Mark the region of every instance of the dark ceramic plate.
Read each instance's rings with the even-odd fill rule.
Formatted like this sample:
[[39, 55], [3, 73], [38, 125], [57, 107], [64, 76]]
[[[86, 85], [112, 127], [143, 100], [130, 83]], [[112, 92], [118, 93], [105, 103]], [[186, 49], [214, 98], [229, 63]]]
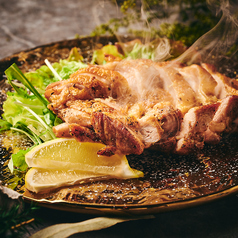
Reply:
[[[238, 135], [227, 135], [219, 145], [213, 146], [207, 146], [204, 150], [197, 154], [186, 156], [171, 155], [163, 154], [157, 151], [145, 151], [142, 155], [138, 156], [130, 155], [128, 159], [131, 166], [144, 172], [144, 178], [127, 180], [121, 180], [115, 179], [104, 181], [96, 181], [70, 187], [62, 188], [56, 190], [50, 193], [40, 194], [34, 194], [27, 191], [22, 196], [28, 201], [38, 201], [40, 205], [56, 209], [85, 213], [105, 215], [137, 215], [150, 214], [189, 207], [212, 201], [238, 192]], [[35, 69], [44, 63], [46, 58], [51, 62], [57, 61], [61, 58], [67, 58], [71, 48], [76, 47], [80, 48], [85, 59], [89, 59], [92, 55], [92, 51], [100, 45], [104, 45], [117, 40], [107, 37], [93, 38], [89, 37], [80, 39], [64, 41], [42, 46], [31, 50], [18, 53], [11, 56], [0, 61], [0, 76], [4, 79], [4, 70], [14, 62], [24, 71]], [[10, 153], [2, 148], [0, 152], [1, 153], [0, 174], [0, 180], [7, 184], [14, 180], [12, 175], [8, 171], [5, 161], [8, 160]], [[24, 181], [19, 181], [19, 185], [15, 189], [22, 193], [24, 189]], [[7, 86], [2, 82], [0, 85], [2, 89]], [[1, 100], [4, 100], [4, 94], [2, 90]]]

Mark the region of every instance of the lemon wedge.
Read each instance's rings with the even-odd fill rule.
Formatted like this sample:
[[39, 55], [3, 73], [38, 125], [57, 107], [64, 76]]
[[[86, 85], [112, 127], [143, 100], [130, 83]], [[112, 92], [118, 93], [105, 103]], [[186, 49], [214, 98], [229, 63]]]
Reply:
[[117, 154], [110, 157], [97, 155], [97, 151], [105, 146], [105, 145], [98, 143], [79, 142], [74, 139], [60, 138], [39, 145], [35, 147], [25, 155], [26, 162], [31, 169], [27, 173], [25, 178], [26, 184], [26, 188], [31, 191], [38, 192], [44, 190], [58, 187], [71, 184], [82, 183], [85, 179], [103, 177], [103, 176], [125, 179], [143, 177], [143, 172], [131, 168], [125, 155], [119, 155]]
[[25, 187], [29, 190], [36, 193], [44, 192], [52, 190], [56, 188], [63, 187], [61, 186], [73, 185], [86, 182], [91, 180], [95, 181], [97, 179], [104, 179], [108, 178], [101, 175], [90, 172], [81, 171], [73, 170], [75, 171], [69, 170], [60, 170], [36, 168], [31, 168], [27, 173], [25, 177]]
[[55, 139], [39, 145], [34, 148], [26, 154], [25, 159], [29, 167], [52, 169], [76, 170], [85, 171], [102, 174], [111, 175], [122, 178], [140, 177], [142, 175], [141, 172], [135, 170], [130, 167], [127, 160], [126, 156], [117, 154], [109, 157], [105, 156], [97, 155], [97, 151], [105, 146], [105, 145], [98, 143], [79, 142], [74, 139], [59, 138], [61, 139]]

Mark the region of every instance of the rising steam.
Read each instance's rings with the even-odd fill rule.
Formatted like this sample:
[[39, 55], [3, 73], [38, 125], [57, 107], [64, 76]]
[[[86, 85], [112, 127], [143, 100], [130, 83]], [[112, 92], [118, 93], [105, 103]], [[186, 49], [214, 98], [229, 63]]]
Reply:
[[235, 55], [237, 51], [238, 35], [238, 2], [235, 0], [226, 0], [222, 1], [208, 0], [208, 3], [212, 9], [216, 8], [217, 13], [222, 11], [222, 16], [220, 20], [216, 26], [204, 35], [197, 40], [185, 53], [180, 56], [177, 60], [189, 64], [198, 63], [203, 62], [212, 64], [216, 66], [218, 70], [228, 63], [228, 58], [231, 59], [233, 55]]
[[[209, 63], [215, 65], [218, 71], [225, 73], [229, 69], [225, 66], [231, 64], [231, 59], [237, 53], [238, 35], [238, 0], [207, 0], [207, 3], [211, 10], [215, 14], [223, 13], [220, 20], [216, 26], [208, 32], [202, 36], [185, 52], [178, 58], [175, 60], [177, 61], [185, 63], [189, 65], [195, 63]], [[151, 42], [152, 38], [150, 22], [148, 21], [146, 12], [144, 11], [146, 3], [141, 1], [141, 22], [134, 22], [128, 27], [134, 30], [144, 30], [143, 41], [145, 45]], [[121, 16], [119, 6], [116, 13], [108, 12], [108, 15], [103, 15], [99, 12], [106, 12], [100, 10], [101, 8], [110, 9], [111, 2], [105, 1], [98, 1], [97, 5], [94, 9], [93, 13], [98, 25], [110, 21], [108, 20], [113, 17], [119, 19]], [[161, 38], [160, 42], [156, 47], [154, 61], [163, 61], [170, 58], [170, 44], [168, 40]], [[117, 32], [114, 32], [119, 42], [126, 41], [120, 36], [128, 34], [127, 28], [119, 27]], [[157, 25], [159, 28], [162, 19], [158, 19]], [[175, 20], [173, 16], [169, 21]], [[132, 10], [131, 15], [135, 14]], [[165, 5], [166, 7], [166, 0]]]

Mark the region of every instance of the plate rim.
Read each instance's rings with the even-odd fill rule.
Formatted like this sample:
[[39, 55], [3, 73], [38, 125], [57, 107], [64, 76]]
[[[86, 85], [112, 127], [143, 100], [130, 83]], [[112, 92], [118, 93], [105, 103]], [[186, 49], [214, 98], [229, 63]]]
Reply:
[[180, 210], [206, 204], [215, 201], [234, 195], [238, 193], [238, 184], [228, 189], [211, 194], [204, 195], [199, 197], [186, 199], [182, 200], [167, 202], [159, 204], [142, 205], [134, 204], [128, 206], [122, 205], [100, 204], [80, 203], [76, 203], [68, 202], [60, 200], [53, 202], [47, 201], [46, 199], [42, 199], [42, 201], [38, 199], [31, 198], [27, 196], [23, 195], [23, 199], [27, 202], [36, 202], [42, 206], [53, 209], [72, 212], [77, 213], [89, 213], [101, 215], [101, 214], [118, 215], [149, 215], [156, 214], [169, 211]]

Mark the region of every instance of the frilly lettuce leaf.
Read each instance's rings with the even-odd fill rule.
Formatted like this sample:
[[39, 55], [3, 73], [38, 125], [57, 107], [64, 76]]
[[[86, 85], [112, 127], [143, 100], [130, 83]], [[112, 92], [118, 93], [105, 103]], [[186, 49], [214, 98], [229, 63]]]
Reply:
[[4, 103], [3, 105], [3, 109], [4, 113], [2, 115], [3, 118], [13, 126], [19, 121], [24, 122], [28, 118], [32, 118], [32, 117], [28, 111], [16, 103], [18, 101], [26, 105], [34, 107], [34, 109], [33, 109], [37, 114], [42, 115], [44, 114], [42, 112], [45, 107], [44, 106], [39, 100], [36, 96], [33, 95], [26, 97], [14, 92], [8, 92], [7, 95], [7, 99]]
[[0, 119], [0, 132], [3, 131], [9, 130], [12, 125], [8, 122], [5, 120]]
[[45, 64], [35, 71], [33, 71], [25, 73], [26, 78], [31, 82], [33, 86], [37, 88], [38, 92], [39, 91], [45, 92], [44, 91], [47, 85], [56, 81], [57, 81], [54, 77], [53, 73], [50, 70]]
[[[53, 67], [62, 79], [68, 79], [72, 73], [76, 72], [79, 69], [87, 67], [87, 64], [83, 63], [79, 61], [72, 61], [64, 60], [60, 60], [59, 63], [55, 63], [52, 65]], [[55, 78], [54, 79], [55, 81]]]
[[[35, 71], [25, 73], [25, 75], [30, 82], [38, 89], [38, 91], [44, 92], [45, 89], [47, 85], [54, 82], [59, 81], [54, 75], [49, 68], [45, 65], [44, 65]], [[73, 73], [79, 69], [87, 67], [87, 64], [84, 63], [80, 61], [69, 61], [65, 59], [66, 60], [61, 60], [52, 64], [53, 67], [62, 79], [68, 79], [72, 73]]]
[[[49, 140], [56, 138], [52, 130], [52, 127], [61, 123], [63, 121], [47, 108], [48, 103], [44, 96], [44, 92], [47, 85], [58, 80], [47, 66], [42, 66], [37, 70], [23, 74], [15, 64], [12, 64], [5, 72], [9, 82], [15, 91], [7, 93], [7, 99], [3, 105], [3, 112], [2, 116], [3, 120], [0, 121], [0, 131], [8, 130], [10, 129], [27, 135], [32, 141], [36, 145]], [[62, 79], [67, 79], [73, 73], [79, 69], [88, 66], [81, 61], [81, 57], [76, 50], [72, 50], [70, 56], [70, 60], [60, 60], [59, 62], [52, 65], [53, 67]], [[13, 167], [23, 171], [27, 169], [24, 157], [26, 151], [22, 150], [15, 154], [13, 154], [11, 161]], [[27, 89], [31, 91], [31, 95], [27, 90]], [[18, 83], [14, 81], [18, 79]]]
[[124, 57], [120, 52], [119, 54], [118, 48], [114, 45], [107, 45], [101, 48], [102, 49], [95, 50], [93, 54], [93, 58], [91, 63], [93, 64], [97, 63], [95, 64], [104, 65], [102, 64], [106, 63], [105, 56], [107, 55], [111, 55], [115, 57], [117, 57], [123, 59]]
[[12, 155], [11, 159], [14, 166], [13, 168], [15, 169], [15, 168], [21, 171], [26, 171], [28, 167], [28, 166], [25, 161], [25, 154], [32, 149], [32, 148], [32, 147], [25, 150], [20, 150], [15, 154]]
[[[41, 140], [39, 141], [47, 141], [55, 138], [50, 128], [54, 125], [55, 117], [52, 118], [52, 112], [49, 116], [49, 112], [45, 110], [45, 106], [42, 103], [36, 96], [32, 95], [27, 98], [23, 96], [16, 93], [8, 93], [7, 99], [3, 105], [3, 109], [4, 113], [2, 115], [3, 119], [5, 119], [7, 123], [11, 124], [11, 127], [17, 127], [16, 125], [20, 123], [26, 126], [31, 127], [32, 132], [38, 136]], [[44, 121], [48, 125], [47, 129], [40, 120]], [[29, 107], [37, 116], [37, 117], [29, 111]]]

